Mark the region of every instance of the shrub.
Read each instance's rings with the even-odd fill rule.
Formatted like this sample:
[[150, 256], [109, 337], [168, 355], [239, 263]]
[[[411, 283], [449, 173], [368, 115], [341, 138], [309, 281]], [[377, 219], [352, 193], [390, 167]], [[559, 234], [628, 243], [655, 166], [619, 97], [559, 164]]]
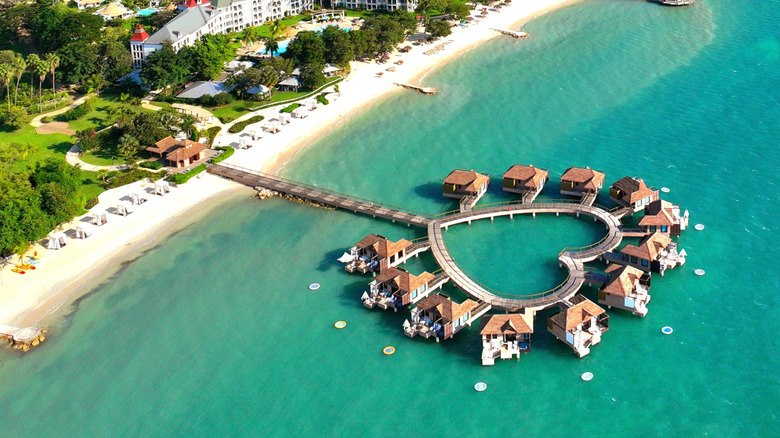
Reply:
[[87, 210], [91, 209], [99, 203], [99, 199], [98, 197], [94, 197], [87, 200], [84, 206], [84, 209]]
[[302, 105], [298, 103], [294, 103], [280, 110], [280, 113], [290, 113], [294, 110], [301, 106]]
[[234, 98], [230, 93], [223, 92], [216, 94], [213, 98], [213, 105], [219, 107], [227, 105], [232, 102], [233, 102]]
[[222, 128], [219, 126], [214, 126], [202, 132], [202, 135], [208, 137], [209, 141], [208, 145], [210, 148], [213, 144], [215, 138]]
[[227, 131], [234, 134], [239, 133], [245, 129], [248, 125], [262, 121], [265, 118], [262, 116], [254, 116], [248, 119], [237, 123], [231, 126]]
[[170, 181], [177, 184], [183, 184], [196, 175], [206, 170], [206, 164], [201, 164], [190, 170], [186, 172], [182, 173], [175, 174], [170, 177], [169, 180]]
[[211, 159], [210, 161], [213, 165], [221, 162], [225, 160], [234, 154], [235, 150], [233, 147], [227, 146], [225, 147], [217, 147], [214, 149], [223, 151], [221, 154]]
[[129, 171], [130, 172], [116, 173], [112, 172], [112, 175], [106, 181], [106, 188], [109, 189], [115, 188], [135, 182], [145, 178], [150, 178], [153, 180], [157, 180], [166, 176], [168, 174], [164, 171], [156, 173], [138, 169]]
[[43, 124], [50, 123], [52, 121], [50, 117], [46, 116], [40, 119], [41, 123], [45, 123]]
[[318, 102], [324, 105], [328, 105], [329, 103], [329, 102], [325, 97], [325, 93], [322, 93], [318, 95], [316, 99], [317, 101]]
[[85, 116], [91, 109], [87, 101], [81, 105], [77, 107], [71, 109], [57, 116], [56, 115], [56, 119], [64, 122], [73, 121]]
[[161, 169], [163, 166], [163, 164], [157, 161], [145, 161], [139, 164], [140, 167], [145, 168], [157, 170]]

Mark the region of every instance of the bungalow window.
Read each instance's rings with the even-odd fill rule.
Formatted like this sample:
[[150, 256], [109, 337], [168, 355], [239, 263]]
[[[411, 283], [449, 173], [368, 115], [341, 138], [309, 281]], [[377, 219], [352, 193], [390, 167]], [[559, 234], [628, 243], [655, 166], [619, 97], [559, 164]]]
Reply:
[[413, 290], [412, 297], [413, 299], [417, 297], [418, 293], [416, 289], [414, 292]]
[[668, 226], [666, 225], [662, 225], [661, 228], [661, 232], [668, 232]]
[[648, 260], [644, 259], [642, 259], [642, 266], [647, 267], [648, 265]]
[[454, 325], [456, 328], [460, 326], [460, 318], [459, 318], [455, 320], [455, 325]]
[[656, 226], [650, 226], [650, 230], [651, 232], [655, 232], [656, 230]]
[[638, 261], [637, 257], [635, 256], [631, 256], [631, 263], [632, 263], [636, 264]]

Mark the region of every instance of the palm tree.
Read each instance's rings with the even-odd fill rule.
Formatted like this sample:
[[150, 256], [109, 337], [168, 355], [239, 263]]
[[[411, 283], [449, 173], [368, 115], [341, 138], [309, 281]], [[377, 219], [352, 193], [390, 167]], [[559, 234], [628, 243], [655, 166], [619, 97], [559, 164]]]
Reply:
[[264, 38], [265, 46], [265, 53], [268, 54], [270, 53], [272, 59], [274, 56], [274, 52], [277, 52], [279, 48], [279, 37], [272, 34], [271, 36]]
[[269, 28], [270, 35], [274, 37], [276, 37], [280, 36], [280, 34], [286, 30], [286, 25], [282, 24], [281, 20], [277, 19], [273, 23]]
[[39, 60], [35, 66], [35, 70], [39, 77], [39, 108], [41, 112], [43, 111], [42, 100], [42, 83], [49, 71], [48, 63], [44, 60], [39, 59]]
[[54, 53], [50, 53], [46, 55], [45, 61], [48, 67], [51, 74], [52, 84], [52, 95], [55, 96], [55, 70], [60, 66], [60, 60], [59, 56]]
[[33, 53], [27, 56], [27, 66], [30, 71], [31, 90], [30, 93], [30, 101], [32, 101], [34, 93], [34, 86], [33, 79], [37, 70], [37, 66], [40, 62], [38, 55]]
[[14, 72], [13, 68], [11, 64], [0, 64], [0, 79], [2, 79], [4, 85], [6, 90], [8, 107], [9, 113], [11, 108], [10, 99], [10, 82], [14, 76]]
[[105, 186], [106, 182], [105, 180], [108, 175], [108, 170], [104, 169], [101, 169], [96, 172], [97, 179], [98, 178], [100, 178]]
[[246, 45], [250, 45], [257, 41], [259, 37], [259, 29], [256, 27], [250, 27], [244, 30], [243, 39]]
[[27, 144], [21, 144], [18, 146], [18, 150], [21, 154], [22, 159], [29, 157], [27, 156], [38, 151], [37, 147], [30, 143], [25, 143]]
[[27, 68], [27, 63], [24, 58], [20, 56], [16, 56], [12, 62], [13, 67], [16, 75], [16, 83], [14, 101], [14, 105], [17, 105], [18, 89], [21, 78]]

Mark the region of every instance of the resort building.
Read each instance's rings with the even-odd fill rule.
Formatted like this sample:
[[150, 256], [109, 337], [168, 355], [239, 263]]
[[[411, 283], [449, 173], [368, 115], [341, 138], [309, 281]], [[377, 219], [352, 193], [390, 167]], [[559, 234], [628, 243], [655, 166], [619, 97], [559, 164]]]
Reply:
[[202, 152], [208, 147], [200, 143], [187, 140], [178, 140], [169, 136], [164, 139], [159, 141], [153, 146], [146, 149], [148, 151], [157, 155], [165, 160], [168, 166], [177, 168], [186, 167], [201, 159]]
[[471, 209], [482, 196], [486, 193], [490, 180], [490, 175], [483, 175], [472, 170], [468, 171], [462, 170], [453, 170], [444, 180], [442, 186], [442, 192], [443, 196], [460, 200], [460, 207], [461, 211], [467, 211]]
[[370, 291], [364, 293], [361, 299], [366, 307], [371, 308], [377, 306], [383, 309], [391, 308], [396, 309], [416, 303], [426, 297], [434, 290], [439, 288], [450, 279], [444, 272], [436, 276], [428, 272], [424, 272], [418, 276], [409, 273], [405, 270], [393, 267], [382, 271], [370, 284]]
[[160, 50], [165, 43], [170, 43], [175, 51], [193, 44], [202, 36], [208, 34], [219, 34], [242, 30], [248, 27], [258, 26], [270, 21], [284, 18], [285, 16], [299, 14], [306, 10], [313, 10], [313, 0], [215, 0], [211, 2], [204, 0], [186, 0], [178, 6], [182, 11], [151, 36], [133, 38], [130, 42], [134, 68], [140, 68], [148, 55], [155, 50]]
[[410, 12], [414, 12], [418, 5], [418, 0], [334, 0], [332, 4], [334, 8], [360, 9], [371, 10], [387, 10], [389, 11], [402, 10]]
[[610, 189], [610, 198], [620, 206], [631, 208], [634, 213], [643, 209], [652, 202], [659, 200], [659, 191], [647, 187], [642, 179], [629, 177], [625, 177], [613, 183]]
[[514, 193], [522, 194], [526, 203], [526, 197], [535, 198], [542, 190], [549, 177], [549, 171], [536, 168], [532, 165], [525, 166], [521, 165], [512, 165], [504, 174], [502, 178], [502, 186], [504, 191]]
[[689, 220], [689, 213], [687, 210], [681, 215], [679, 206], [667, 201], [658, 199], [645, 207], [644, 215], [639, 222], [639, 227], [647, 234], [658, 232], [667, 236], [679, 236], [682, 230], [687, 228]]
[[482, 357], [482, 365], [494, 365], [495, 358], [510, 359], [515, 356], [519, 359], [520, 353], [530, 351], [531, 341], [530, 337], [533, 332], [533, 317], [529, 314], [507, 314], [491, 315], [483, 318], [481, 333], [483, 346]]
[[480, 316], [490, 310], [491, 306], [485, 303], [480, 304], [468, 298], [460, 304], [454, 302], [446, 296], [434, 294], [428, 296], [421, 301], [411, 310], [411, 322], [405, 321], [403, 327], [407, 336], [413, 337], [419, 334], [425, 338], [435, 337], [437, 341], [441, 338], [445, 340], [453, 336], [463, 328], [470, 325]]
[[74, 0], [75, 6], [76, 4], [77, 9], [82, 10], [84, 10], [88, 8], [93, 8], [97, 7], [102, 4], [103, 0]]
[[641, 239], [638, 245], [627, 244], [620, 251], [622, 257], [616, 261], [619, 263], [626, 264], [647, 272], [658, 272], [663, 276], [666, 269], [670, 269], [685, 263], [686, 254], [684, 250], [678, 251], [677, 246], [677, 242], [672, 241], [670, 237], [666, 236], [661, 233], [656, 232]]
[[560, 188], [563, 195], [582, 196], [589, 194], [595, 194], [602, 188], [605, 180], [605, 173], [593, 170], [588, 167], [584, 168], [578, 167], [570, 167], [565, 172], [561, 178]]
[[124, 19], [129, 18], [134, 16], [134, 12], [132, 10], [125, 8], [121, 3], [117, 2], [115, 3], [110, 3], [106, 6], [96, 11], [94, 14], [102, 17], [106, 21], [117, 19]]
[[430, 248], [428, 242], [412, 243], [404, 238], [394, 243], [383, 236], [375, 234], [370, 234], [350, 249], [349, 253], [344, 253], [338, 260], [345, 264], [345, 269], [351, 273], [356, 271], [364, 274], [370, 272], [381, 272], [405, 262], [410, 258]]
[[570, 346], [579, 357], [583, 357], [590, 353], [590, 347], [598, 344], [601, 340], [602, 334], [609, 330], [609, 317], [602, 308], [581, 295], [575, 295], [570, 301], [572, 306], [548, 318], [547, 330], [560, 340]]
[[648, 292], [649, 292], [651, 280], [651, 275], [631, 266], [621, 266], [616, 264], [612, 264], [604, 271], [610, 276], [608, 281], [601, 286], [598, 293], [598, 303], [606, 305], [610, 308], [615, 307], [625, 310], [631, 311], [634, 315], [638, 315], [644, 317], [647, 313], [647, 305], [650, 301], [651, 297]]

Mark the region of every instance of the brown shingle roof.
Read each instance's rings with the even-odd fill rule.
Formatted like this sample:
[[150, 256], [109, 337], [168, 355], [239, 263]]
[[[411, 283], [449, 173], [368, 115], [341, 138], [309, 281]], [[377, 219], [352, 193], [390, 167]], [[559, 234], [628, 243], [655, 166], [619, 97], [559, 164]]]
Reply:
[[629, 266], [621, 266], [612, 264], [607, 270], [607, 273], [611, 273], [611, 279], [600, 288], [605, 292], [614, 295], [626, 297], [633, 291], [643, 274], [642, 270]]
[[660, 252], [668, 246], [671, 241], [670, 238], [660, 233], [656, 232], [641, 239], [638, 246], [629, 244], [623, 247], [620, 251], [621, 253], [647, 260], [656, 260]]
[[435, 308], [442, 318], [442, 324], [449, 323], [457, 319], [461, 316], [477, 307], [478, 304], [474, 301], [467, 299], [461, 304], [457, 304], [450, 299], [441, 295], [435, 294], [428, 296], [419, 302], [417, 307], [424, 311]]
[[583, 296], [578, 295], [569, 300], [573, 302], [578, 302], [574, 306], [558, 313], [550, 317], [554, 324], [561, 326], [563, 326], [566, 331], [570, 330], [582, 323], [582, 321], [590, 317], [600, 315], [606, 312], [603, 309]]
[[425, 284], [434, 278], [434, 275], [427, 272], [424, 272], [418, 276], [409, 273], [401, 269], [393, 267], [385, 270], [376, 278], [379, 283], [384, 283], [391, 282], [395, 284], [398, 290], [398, 295], [401, 296], [405, 295]]
[[411, 245], [411, 242], [405, 239], [400, 239], [399, 241], [395, 242], [390, 241], [382, 235], [370, 234], [355, 245], [360, 249], [362, 249], [370, 246], [374, 247], [375, 252], [380, 256], [385, 258], [392, 254], [395, 254]]
[[165, 156], [165, 158], [170, 161], [174, 161], [186, 160], [194, 156], [208, 148], [205, 145], [197, 142], [193, 142], [189, 140], [184, 141], [179, 143], [178, 147], [169, 152]]
[[644, 215], [638, 224], [641, 226], [664, 226], [662, 225], [671, 226], [674, 222], [672, 212], [673, 204], [667, 201], [660, 199], [649, 204], [645, 209]]
[[533, 333], [533, 328], [532, 321], [526, 321], [526, 316], [523, 314], [500, 314], [498, 315], [490, 315], [483, 319], [483, 324], [479, 335], [491, 335], [518, 334]]
[[584, 188], [589, 189], [596, 190], [601, 186], [602, 186], [605, 179], [605, 173], [593, 170], [588, 167], [584, 168], [578, 167], [570, 167], [565, 172], [561, 178], [562, 181], [568, 181], [577, 184], [585, 184]]
[[155, 146], [149, 147], [146, 150], [153, 153], [162, 154], [175, 145], [179, 144], [179, 140], [174, 139], [173, 137], [169, 136], [155, 143]]
[[643, 180], [626, 176], [612, 184], [612, 188], [618, 190], [618, 198], [622, 199], [631, 204], [635, 203], [640, 200], [650, 196], [656, 195], [657, 191], [652, 190], [646, 186]]
[[521, 186], [528, 188], [535, 188], [542, 184], [549, 174], [549, 171], [536, 168], [532, 165], [525, 166], [516, 164], [511, 167], [504, 173], [503, 178], [506, 179], [511, 179], [519, 181]]
[[464, 190], [468, 192], [472, 192], [476, 193], [482, 185], [489, 181], [489, 176], [478, 173], [472, 170], [466, 171], [457, 169], [453, 171], [444, 179], [443, 184], [460, 186], [464, 187]]

